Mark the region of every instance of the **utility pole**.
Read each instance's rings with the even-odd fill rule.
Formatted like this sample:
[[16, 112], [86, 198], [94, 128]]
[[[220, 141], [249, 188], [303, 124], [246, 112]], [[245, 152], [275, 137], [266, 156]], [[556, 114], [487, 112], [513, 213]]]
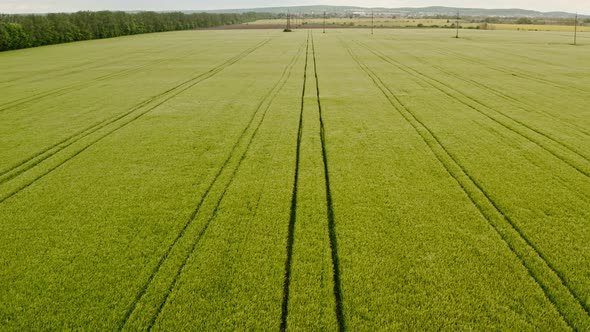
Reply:
[[574, 45], [578, 44], [577, 43], [577, 31], [578, 19], [578, 15], [577, 12], [575, 16], [574, 29]]
[[289, 30], [290, 32], [291, 28], [291, 20], [290, 13], [288, 10], [287, 15], [287, 23], [286, 30]]
[[455, 38], [459, 38], [459, 11], [457, 11], [456, 21], [455, 25], [456, 23], [456, 34]]
[[371, 35], [375, 34], [374, 33], [374, 9], [372, 9], [372, 18], [371, 31]]
[[324, 10], [323, 19], [323, 32], [325, 35], [326, 31], [326, 13]]

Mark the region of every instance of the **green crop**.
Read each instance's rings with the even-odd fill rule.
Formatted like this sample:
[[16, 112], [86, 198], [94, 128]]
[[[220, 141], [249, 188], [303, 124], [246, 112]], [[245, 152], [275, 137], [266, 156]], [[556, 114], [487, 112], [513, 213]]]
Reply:
[[0, 330], [441, 330], [590, 330], [590, 119], [587, 105], [590, 94], [590, 67], [586, 36], [580, 35], [579, 46], [570, 45], [569, 35], [557, 32], [462, 31], [458, 40], [450, 30], [383, 30], [347, 29], [326, 31], [295, 29], [293, 34], [276, 30], [186, 31], [97, 40], [0, 53]]

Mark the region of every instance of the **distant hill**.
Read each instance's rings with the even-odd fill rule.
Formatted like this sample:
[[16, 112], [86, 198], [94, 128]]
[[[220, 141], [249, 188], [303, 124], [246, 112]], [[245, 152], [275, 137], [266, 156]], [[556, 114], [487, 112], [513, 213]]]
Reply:
[[[418, 8], [374, 8], [347, 6], [335, 6], [317, 5], [315, 6], [270, 7], [264, 8], [228, 9], [207, 11], [215, 13], [232, 13], [255, 12], [278, 14], [286, 13], [288, 11], [295, 13], [317, 14], [325, 12], [338, 15], [349, 15], [354, 13], [361, 14], [368, 14], [373, 11], [379, 15], [391, 15], [407, 17], [408, 16], [416, 17], [441, 15], [446, 16], [456, 15], [458, 10], [461, 16], [486, 17], [520, 17], [543, 18], [573, 18], [576, 14], [564, 12], [543, 12], [531, 10], [517, 9], [493, 9], [465, 8], [447, 7], [437, 6]], [[580, 15], [581, 18], [590, 18], [588, 15]]]

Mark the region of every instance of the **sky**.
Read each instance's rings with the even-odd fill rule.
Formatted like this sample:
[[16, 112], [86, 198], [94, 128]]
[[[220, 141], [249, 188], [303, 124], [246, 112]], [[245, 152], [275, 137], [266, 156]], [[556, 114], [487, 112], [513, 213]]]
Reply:
[[72, 12], [82, 10], [151, 10], [155, 11], [174, 10], [199, 10], [245, 8], [290, 6], [303, 5], [332, 5], [374, 7], [414, 7], [437, 6], [481, 8], [518, 8], [542, 11], [558, 11], [577, 12], [590, 15], [590, 0], [471, 0], [314, 0], [245, 0], [240, 1], [234, 0], [148, 0], [0, 0], [0, 13], [36, 13], [59, 12]]

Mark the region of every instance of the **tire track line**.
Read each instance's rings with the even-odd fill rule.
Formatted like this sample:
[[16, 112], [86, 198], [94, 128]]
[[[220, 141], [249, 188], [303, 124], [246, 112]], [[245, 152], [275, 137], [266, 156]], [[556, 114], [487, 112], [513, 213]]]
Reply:
[[82, 139], [126, 117], [149, 104], [162, 95], [160, 94], [148, 99], [138, 104], [123, 114], [117, 115], [113, 118], [107, 119], [94, 124], [86, 129], [79, 131], [68, 137], [48, 147], [36, 154], [22, 161], [18, 164], [7, 170], [0, 172], [0, 185], [12, 179], [36, 166], [47, 159], [58, 153]]
[[[31, 156], [15, 165], [7, 169], [0, 172], [0, 184], [1, 184], [11, 179], [24, 172], [48, 158], [71, 145], [83, 138], [125, 117], [143, 107], [156, 99], [157, 95], [147, 100], [140, 103], [133, 107], [129, 111], [115, 117], [98, 122], [84, 129], [79, 131], [68, 137], [44, 149], [36, 154]], [[49, 156], [43, 156], [42, 160], [36, 161], [34, 165], [29, 165], [24, 168], [21, 167], [57, 147], [59, 147], [58, 151], [53, 151]], [[14, 174], [5, 175], [12, 172]], [[62, 146], [67, 143], [68, 145]]]
[[[4, 196], [0, 197], [0, 204], [27, 188], [69, 161], [95, 144], [101, 141], [108, 136], [132, 123], [185, 91], [202, 82], [214, 76], [225, 69], [229, 67], [268, 43], [270, 39], [263, 42], [216, 67], [203, 74], [200, 75], [162, 93], [156, 97], [152, 97], [150, 101], [160, 98], [164, 98], [159, 102], [138, 114], [134, 114], [128, 121], [109, 131], [73, 154], [55, 166], [33, 179], [25, 185], [21, 186]], [[149, 101], [142, 103], [143, 106], [148, 105]], [[143, 108], [140, 107], [135, 110]]]
[[[237, 58], [245, 56], [244, 54], [250, 50], [247, 50], [229, 59], [225, 62], [214, 68], [197, 76], [183, 82], [166, 91], [153, 96], [137, 104], [126, 112], [95, 123], [89, 127], [76, 132], [70, 136], [52, 145], [22, 161], [8, 169], [0, 171], [0, 184], [1, 184], [11, 179], [36, 165], [79, 140], [133, 113], [173, 90], [200, 78], [206, 75], [220, 66], [225, 66]], [[53, 152], [47, 156], [44, 156], [42, 160], [36, 162], [32, 165], [27, 166], [24, 170], [16, 170], [16, 169], [48, 152], [49, 151], [59, 146], [61, 148], [57, 151]], [[64, 146], [61, 146], [74, 138], [74, 141]], [[16, 175], [5, 176], [6, 174], [16, 172]]]
[[[0, 105], [0, 112], [7, 111], [18, 106], [40, 100], [47, 97], [54, 96], [59, 96], [64, 94], [74, 89], [83, 87], [87, 87], [95, 83], [100, 80], [105, 78], [114, 77], [124, 74], [124, 72], [131, 70], [129, 69], [123, 71], [115, 73], [106, 74], [93, 79], [90, 81], [82, 83], [77, 83], [69, 84], [65, 86], [48, 90], [14, 100], [11, 101], [4, 104]], [[98, 66], [94, 66], [88, 69], [94, 69], [106, 65], [117, 63], [119, 61], [114, 61], [106, 64], [102, 64]], [[74, 71], [69, 73], [74, 74], [80, 71]], [[69, 76], [69, 74], [66, 75], [60, 75], [63, 76]], [[140, 66], [144, 67], [145, 65]]]
[[590, 93], [590, 90], [583, 89], [575, 86], [572, 86], [556, 82], [535, 76], [529, 73], [511, 68], [506, 68], [504, 67], [491, 65], [487, 63], [482, 62], [476, 59], [469, 57], [463, 55], [446, 49], [446, 52], [456, 57], [461, 58], [466, 61], [479, 65], [483, 65], [493, 70], [507, 74], [524, 80], [530, 80], [535, 81], [539, 83], [566, 90], [570, 91], [572, 90], [576, 90], [585, 94]]
[[[245, 51], [229, 59], [225, 62], [214, 68], [195, 77], [189, 79], [163, 92], [149, 98], [139, 103], [126, 112], [95, 123], [89, 127], [76, 132], [70, 136], [50, 146], [9, 168], [0, 172], [0, 184], [6, 181], [3, 179], [7, 173], [13, 172], [18, 168], [56, 147], [64, 144], [80, 135], [85, 135], [79, 138], [79, 139], [89, 135], [90, 134], [105, 127], [105, 126], [115, 122], [127, 116], [140, 109], [171, 91], [180, 87], [184, 84], [186, 84], [198, 79], [206, 75], [220, 66], [224, 66], [238, 57], [243, 57], [245, 53], [250, 50]], [[50, 157], [57, 152], [55, 152], [46, 158]], [[84, 133], [88, 131], [92, 131], [87, 134]], [[69, 143], [66, 147], [70, 145]]]
[[[589, 159], [560, 142], [555, 140], [549, 136], [523, 123], [508, 116], [501, 112], [490, 107], [475, 99], [470, 97], [455, 89], [437, 80], [411, 68], [403, 65], [387, 56], [383, 55], [364, 44], [356, 42], [384, 61], [395, 66], [401, 70], [414, 77], [421, 80], [451, 98], [486, 117], [507, 129], [515, 133], [541, 148], [572, 168], [582, 175], [589, 179], [590, 171], [584, 169], [569, 159], [572, 158], [561, 155], [546, 145], [525, 132], [517, 129], [490, 115], [486, 112], [454, 95], [446, 89], [448, 89], [470, 100], [475, 103], [503, 116], [512, 121], [537, 134], [560, 146], [561, 148], [590, 163]], [[433, 81], [445, 87], [445, 89], [441, 88], [434, 83], [430, 82], [429, 80]]]
[[[102, 75], [96, 78], [93, 78], [88, 81], [78, 84], [72, 83], [61, 87], [48, 90], [37, 93], [31, 96], [28, 96], [13, 100], [0, 105], [0, 112], [20, 105], [46, 97], [47, 96], [40, 96], [48, 93], [53, 94], [65, 89], [70, 90], [80, 86], [86, 85], [96, 80], [118, 74], [141, 67], [146, 67], [150, 63], [131, 68]], [[96, 65], [97, 61], [102, 61], [111, 57], [106, 57], [91, 61], [81, 66], [76, 66], [72, 68], [79, 68], [68, 72], [56, 75], [59, 77], [65, 77], [82, 72], [87, 70], [91, 70], [114, 64], [120, 63], [122, 59], [127, 59], [135, 57], [133, 56], [126, 56], [122, 58], [117, 58], [117, 60], [107, 62]], [[56, 70], [64, 69], [62, 68], [43, 71], [42, 75], [50, 74]], [[32, 83], [49, 80], [44, 78], [31, 81], [25, 83]], [[90, 64], [96, 64], [88, 68], [82, 68], [89, 64]], [[159, 63], [162, 59], [158, 60], [154, 60], [155, 63]], [[19, 78], [27, 78], [27, 76]]]
[[461, 99], [438, 87], [428, 80], [433, 81], [473, 102], [505, 117], [515, 122], [529, 130], [534, 132], [539, 135], [542, 136], [572, 153], [585, 160], [590, 162], [588, 158], [578, 152], [573, 148], [546, 134], [537, 129], [530, 126], [506, 114], [491, 107], [476, 99], [471, 97], [441, 81], [436, 79], [406, 65], [404, 65], [365, 44], [358, 42], [361, 45], [383, 60], [397, 67], [403, 71], [419, 79], [440, 91], [453, 99], [458, 101], [468, 107], [477, 111], [501, 125], [540, 146], [547, 150], [547, 148], [540, 145], [541, 143], [534, 141], [525, 134], [517, 132], [517, 130], [507, 125], [503, 124], [496, 119], [491, 117], [479, 109]]
[[[17, 84], [16, 82], [41, 75], [48, 75], [54, 73], [51, 78], [68, 76], [75, 73], [82, 72], [88, 69], [100, 68], [104, 64], [89, 66], [114, 57], [110, 55], [108, 56], [99, 57], [90, 61], [82, 62], [74, 66], [68, 64], [48, 69], [35, 71], [16, 77], [0, 81], [0, 85], [14, 82], [13, 86]], [[116, 61], [106, 63], [111, 64], [119, 62], [122, 59], [126, 59], [133, 58], [133, 56], [127, 56], [120, 58]], [[48, 80], [45, 78], [41, 78], [28, 81], [24, 83], [33, 83], [45, 80]], [[102, 51], [111, 51], [119, 47], [111, 47]], [[65, 70], [70, 69], [70, 71], [63, 73], [59, 73], [59, 71]], [[137, 50], [140, 51], [145, 51], [149, 53], [149, 50]], [[158, 49], [156, 52], [151, 52], [150, 53], [157, 53]], [[57, 70], [58, 74], [54, 75]], [[90, 68], [84, 68], [88, 66]], [[2, 88], [8, 87], [6, 86]]]
[[[18, 81], [29, 78], [32, 76], [43, 75], [47, 75], [53, 72], [65, 70], [69, 69], [71, 70], [64, 73], [54, 75], [52, 78], [68, 76], [73, 73], [75, 73], [83, 71], [85, 67], [89, 66], [89, 70], [98, 66], [91, 66], [89, 65], [95, 64], [96, 61], [103, 60], [109, 57], [104, 57], [99, 59], [83, 62], [78, 64], [74, 66], [69, 65], [62, 66], [55, 68], [33, 72], [17, 77], [12, 78], [0, 81], [0, 85], [8, 83], [15, 83], [8, 86], [1, 87], [4, 88], [9, 87], [13, 85], [16, 85]], [[32, 80], [25, 83], [33, 83], [39, 80]]]
[[[116, 63], [119, 61], [113, 61], [102, 64], [96, 65], [96, 61], [101, 61], [112, 58], [110, 55], [106, 57], [103, 57], [93, 60], [81, 63], [74, 66], [68, 65], [55, 68], [31, 72], [19, 77], [0, 81], [0, 85], [8, 84], [0, 88], [7, 88], [21, 84], [29, 84], [49, 80], [48, 78], [39, 78], [35, 79], [36, 76], [49, 75], [54, 73], [50, 79], [54, 79], [58, 77], [65, 77], [92, 69], [98, 68], [102, 66]], [[58, 72], [69, 68], [71, 70], [61, 73]], [[18, 81], [29, 79], [25, 82], [19, 84]], [[54, 74], [57, 70], [58, 74]], [[24, 99], [23, 97], [18, 100]]]
[[209, 196], [212, 189], [237, 152], [239, 145], [244, 139], [249, 128], [251, 128], [256, 117], [264, 107], [261, 118], [249, 139], [245, 149], [240, 158], [222, 192], [216, 203], [214, 210], [201, 230], [193, 242], [190, 249], [185, 257], [167, 290], [162, 301], [159, 305], [157, 311], [152, 317], [149, 323], [148, 330], [151, 330], [165, 305], [177, 282], [185, 267], [211, 222], [216, 217], [218, 209], [240, 166], [245, 157], [275, 98], [283, 88], [287, 82], [293, 67], [303, 47], [301, 47], [284, 70], [280, 78], [270, 91], [264, 97], [258, 105], [246, 126], [241, 133], [229, 154], [209, 185], [185, 224], [159, 261], [146, 282], [140, 290], [122, 321], [118, 330], [123, 330], [130, 317], [137, 308], [137, 306], [147, 291], [153, 280], [178, 243], [184, 236], [187, 230], [197, 217], [204, 202]]
[[293, 183], [288, 231], [286, 250], [285, 270], [284, 274], [283, 287], [282, 308], [281, 317], [280, 331], [287, 331], [288, 315], [288, 307], [290, 287], [290, 281], [292, 269], [292, 262], [294, 238], [294, 232], [296, 220], [297, 196], [297, 191], [299, 175], [300, 160], [302, 129], [303, 120], [304, 102], [306, 89], [309, 52], [309, 43], [310, 34], [309, 30], [306, 42], [305, 59], [302, 90], [298, 129], [297, 136], [295, 169]]
[[582, 300], [563, 276], [525, 235], [512, 219], [507, 215], [491, 197], [489, 193], [469, 173], [447, 149], [436, 135], [408, 108], [401, 102], [374, 71], [360, 61], [349, 48], [345, 46], [351, 56], [362, 70], [367, 74], [397, 112], [412, 126], [447, 172], [458, 184], [466, 195], [496, 233], [513, 253], [537, 284], [568, 326], [575, 330], [584, 330], [590, 328], [590, 312]]
[[[546, 173], [549, 172], [554, 180], [558, 181], [562, 186], [566, 188], [575, 196], [586, 204], [590, 204], [590, 195], [584, 192], [579, 190], [579, 185], [573, 183], [561, 174], [559, 173], [552, 172], [542, 165], [539, 161], [529, 157], [525, 152], [519, 155], [526, 159], [529, 163], [535, 167], [535, 170]], [[514, 142], [510, 135], [511, 133], [494, 127], [492, 123], [486, 123], [482, 121], [474, 120], [474, 122], [482, 129], [488, 132], [493, 136], [501, 140], [503, 144], [515, 150], [521, 150], [522, 148], [519, 144]]]
[[[511, 116], [502, 111], [496, 109], [481, 101], [467, 95], [459, 90], [449, 86], [443, 82], [409, 67], [405, 66], [407, 68], [411, 70], [452, 90], [466, 98], [482, 106], [507, 118], [551, 141], [588, 162], [590, 163], [589, 159], [575, 148], [566, 143], [564, 143], [550, 134], [546, 133]], [[503, 93], [495, 93], [507, 100], [517, 101], [514, 98], [505, 96]], [[457, 75], [450, 74], [448, 75], [454, 76], [466, 82], [470, 82], [469, 80], [464, 79]], [[525, 109], [521, 106], [518, 107], [522, 110], [536, 112], [536, 110]], [[435, 66], [432, 66], [447, 74], [449, 73]], [[474, 85], [482, 85], [475, 81], [471, 81]], [[493, 90], [484, 86], [484, 88], [494, 91]], [[455, 99], [460, 100], [456, 96]], [[558, 120], [562, 119], [556, 118]]]
[[[84, 129], [78, 131], [71, 135], [31, 156], [4, 170], [0, 171], [0, 184], [1, 184], [13, 178], [41, 162], [39, 161], [33, 165], [22, 170], [18, 170], [16, 169], [37, 158], [51, 150], [66, 143], [71, 140], [81, 135], [79, 138], [47, 156], [44, 157], [42, 161], [48, 158], [79, 140], [100, 129], [123, 118], [150, 103], [163, 95], [162, 92], [141, 102], [132, 107], [129, 111], [122, 114], [116, 115], [107, 119], [99, 121]], [[140, 66], [142, 68], [134, 68], [129, 70], [137, 71], [147, 66], [153, 65], [155, 63], [151, 63]], [[115, 75], [119, 76], [121, 73], [108, 74], [111, 75]], [[158, 63], [164, 62], [167, 60], [159, 60]], [[9, 173], [17, 173], [11, 175], [5, 176]], [[175, 88], [179, 87], [180, 85], [176, 85]], [[192, 78], [189, 80], [193, 80], [197, 78]], [[185, 84], [187, 81], [180, 84]]]
[[473, 79], [465, 78], [458, 74], [426, 61], [416, 56], [407, 53], [405, 54], [411, 56], [418, 61], [424, 64], [435, 68], [445, 74], [456, 78], [464, 82], [466, 82], [486, 90], [490, 91], [497, 96], [517, 106], [519, 109], [530, 112], [543, 114], [557, 121], [559, 121], [570, 128], [579, 132], [587, 136], [590, 136], [590, 131], [588, 131], [583, 127], [567, 120], [559, 117], [546, 111], [530, 108], [534, 106], [525, 103], [516, 98], [509, 95], [504, 92]]
[[245, 149], [242, 154], [230, 177], [229, 181], [226, 184], [221, 195], [217, 201], [213, 211], [205, 224], [204, 228], [200, 231], [189, 252], [177, 272], [172, 283], [167, 290], [163, 300], [160, 304], [156, 313], [152, 318], [148, 327], [148, 332], [152, 329], [157, 319], [160, 315], [178, 281], [178, 280], [190, 258], [206, 232], [209, 226], [217, 215], [219, 207], [229, 188], [233, 182], [234, 178], [249, 150], [274, 100], [278, 94], [286, 84], [291, 74], [291, 70], [299, 55], [300, 51], [299, 51], [285, 70], [282, 83], [279, 81], [271, 91], [261, 103], [256, 112], [255, 116], [261, 108], [265, 100], [268, 100], [267, 104], [262, 114], [262, 116], [255, 129], [250, 137]]
[[324, 171], [326, 190], [326, 199], [328, 218], [328, 222], [330, 245], [333, 269], [333, 273], [335, 304], [335, 311], [337, 319], [339, 331], [345, 331], [345, 321], [343, 312], [342, 291], [340, 272], [340, 263], [338, 253], [338, 245], [335, 227], [335, 220], [333, 208], [333, 202], [331, 193], [329, 171], [326, 147], [325, 129], [320, 94], [316, 55], [313, 33], [311, 36], [314, 74], [316, 83], [316, 90], [320, 127], [320, 137], [322, 149], [322, 155], [324, 167]]
[[[79, 131], [68, 137], [48, 147], [34, 155], [26, 159], [6, 170], [0, 172], [0, 184], [1, 184], [19, 175], [35, 166], [57, 153], [75, 143], [81, 139], [127, 116], [133, 113], [159, 98], [171, 90], [167, 90], [166, 92], [155, 95], [139, 103], [126, 112], [96, 123], [84, 129]], [[28, 163], [33, 160], [38, 158], [56, 147], [60, 147], [55, 151], [53, 151], [43, 157], [39, 160], [35, 161], [32, 165], [28, 165], [23, 168], [20, 167]], [[180, 87], [181, 85], [199, 78], [206, 74], [206, 72], [196, 77], [190, 79], [174, 87], [173, 89]], [[236, 58], [232, 57], [229, 61]], [[6, 174], [11, 173], [13, 174], [6, 175]], [[71, 139], [72, 141], [68, 143]]]
[[[539, 146], [545, 150], [549, 152], [559, 159], [567, 163], [566, 161], [561, 158], [545, 148], [538, 143], [526, 137], [509, 127], [498, 122], [488, 115], [485, 116], [489, 118], [495, 121], [495, 122], [527, 139], [533, 143]], [[464, 103], [458, 98], [453, 96], [439, 88], [434, 85], [426, 80], [422, 79], [425, 82], [442, 92], [456, 100], [461, 102], [465, 105], [479, 112], [480, 113], [485, 115], [484, 113], [468, 104]], [[583, 300], [577, 296], [577, 294], [572, 292], [576, 297], [589, 315], [590, 315], [590, 310], [589, 306], [585, 304]], [[445, 84], [438, 81], [416, 71], [415, 72], [427, 78], [434, 80], [432, 81], [438, 82], [443, 85]], [[552, 268], [557, 275], [564, 280], [563, 275], [556, 270]], [[398, 65], [398, 69], [399, 68], [403, 70], [412, 76], [411, 72], [406, 71]], [[546, 260], [544, 256], [539, 252], [538, 254], [545, 260]], [[393, 96], [395, 94], [387, 88]], [[530, 244], [537, 252], [537, 248]], [[585, 175], [582, 170], [577, 170]], [[548, 266], [552, 265], [547, 261]], [[462, 93], [456, 90], [455, 91], [461, 94]], [[571, 166], [577, 169], [575, 166], [569, 165]], [[587, 160], [585, 157], [581, 156], [583, 158]], [[484, 189], [479, 189], [482, 191]], [[407, 68], [412, 69], [406, 66]], [[486, 105], [481, 105], [484, 106]], [[528, 238], [527, 241], [528, 243]]]
[[[54, 97], [66, 94], [70, 91], [76, 89], [88, 88], [100, 82], [106, 81], [118, 77], [123, 77], [138, 72], [147, 67], [153, 66], [171, 60], [169, 59], [159, 59], [134, 67], [103, 75], [86, 82], [77, 84], [77, 83], [70, 84], [62, 87], [38, 93], [34, 95], [25, 97], [0, 105], [0, 113], [10, 110], [21, 105], [37, 101], [52, 96]], [[89, 68], [92, 69], [112, 64], [119, 63], [121, 59]], [[194, 53], [188, 52], [176, 59], [184, 58]], [[74, 74], [82, 70], [79, 70], [69, 73]]]

